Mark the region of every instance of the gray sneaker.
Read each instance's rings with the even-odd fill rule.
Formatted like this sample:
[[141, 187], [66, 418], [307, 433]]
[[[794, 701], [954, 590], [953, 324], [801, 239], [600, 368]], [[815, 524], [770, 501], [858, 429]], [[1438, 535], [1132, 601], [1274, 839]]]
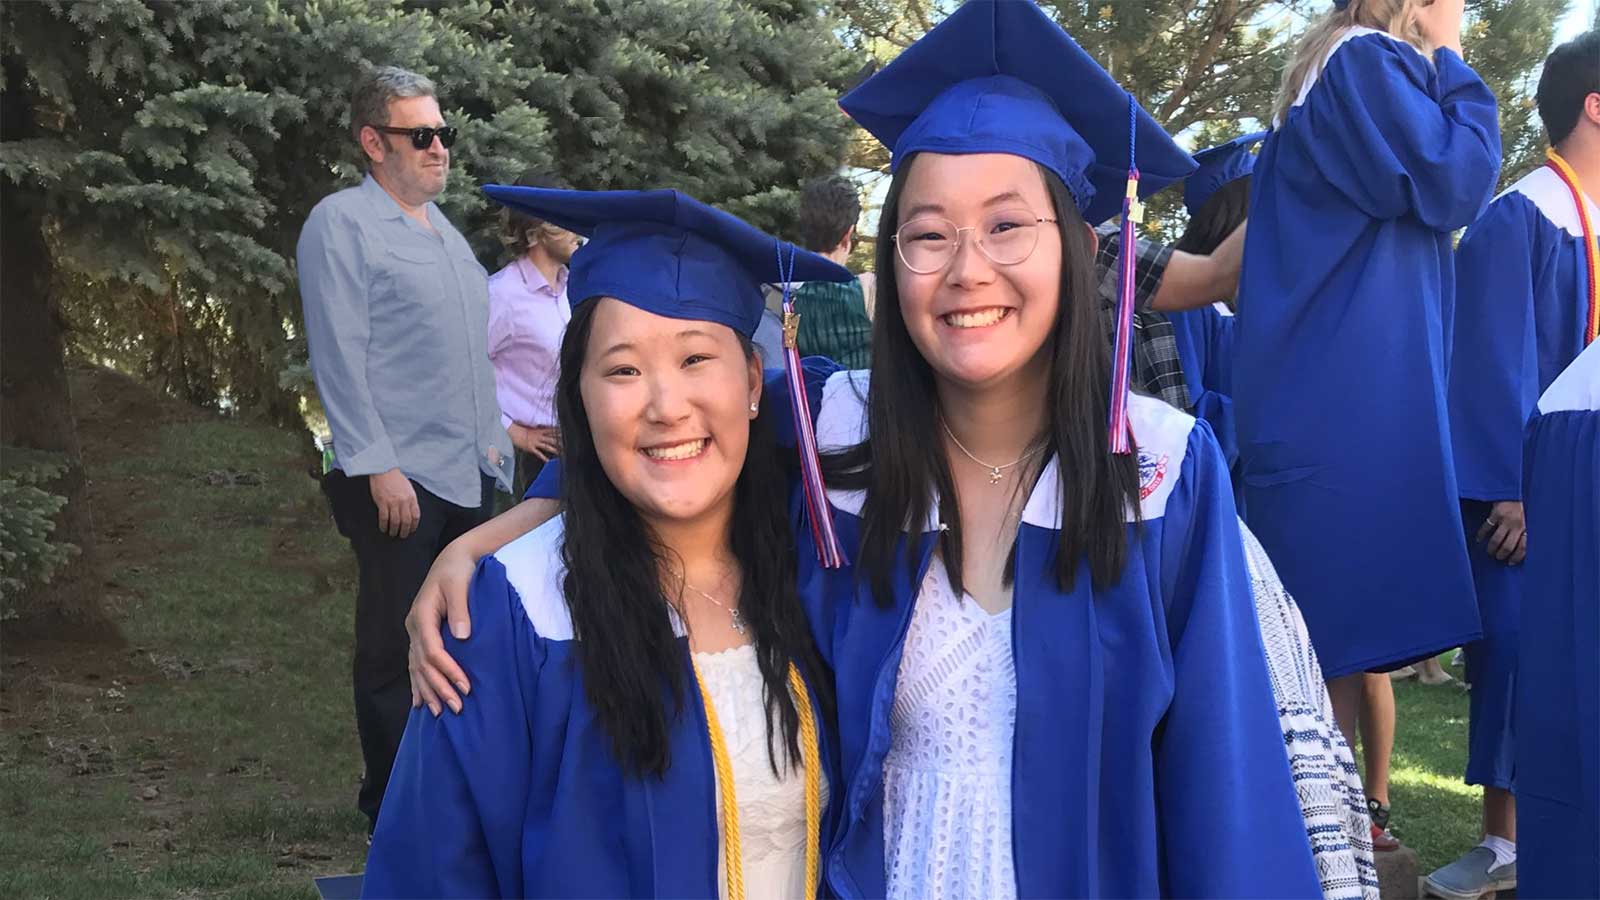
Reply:
[[1494, 867], [1495, 853], [1482, 845], [1469, 851], [1459, 859], [1436, 870], [1425, 878], [1426, 893], [1449, 900], [1473, 900], [1491, 892], [1516, 888], [1517, 881], [1515, 861], [1501, 867]]

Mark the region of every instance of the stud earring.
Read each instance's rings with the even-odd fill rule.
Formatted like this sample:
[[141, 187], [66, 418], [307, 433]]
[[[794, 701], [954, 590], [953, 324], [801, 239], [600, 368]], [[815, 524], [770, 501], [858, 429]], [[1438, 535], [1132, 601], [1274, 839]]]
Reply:
[[757, 402], [751, 402], [749, 409], [752, 414], [758, 413], [759, 410]]

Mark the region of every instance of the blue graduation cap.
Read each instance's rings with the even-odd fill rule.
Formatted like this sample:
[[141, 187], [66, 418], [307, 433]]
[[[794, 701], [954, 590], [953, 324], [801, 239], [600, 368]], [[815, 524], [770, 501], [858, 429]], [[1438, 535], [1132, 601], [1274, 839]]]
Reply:
[[1236, 179], [1250, 175], [1257, 158], [1251, 148], [1267, 136], [1267, 130], [1241, 136], [1195, 154], [1194, 159], [1198, 166], [1197, 170], [1186, 179], [1183, 188], [1183, 202], [1191, 217], [1198, 212], [1217, 190]]
[[1132, 451], [1127, 409], [1132, 347], [1133, 223], [1142, 218], [1142, 207], [1137, 201], [1192, 173], [1195, 162], [1085, 50], [1030, 0], [969, 0], [885, 67], [839, 100], [844, 111], [891, 150], [891, 169], [918, 151], [952, 154], [1005, 153], [1033, 160], [1062, 178], [1085, 221], [1095, 225], [1123, 212], [1122, 251], [1108, 429], [1110, 450], [1121, 455]]
[[826, 258], [770, 236], [737, 217], [674, 190], [626, 191], [579, 191], [490, 184], [482, 190], [498, 202], [589, 238], [570, 260], [567, 290], [573, 308], [600, 297], [610, 297], [659, 316], [724, 324], [746, 337], [753, 336], [764, 310], [763, 282], [784, 285], [785, 358], [796, 433], [799, 437], [807, 507], [822, 565], [836, 567], [844, 561], [834, 530], [817, 459], [815, 439], [794, 337], [798, 319], [789, 301], [789, 284], [801, 281], [851, 282], [854, 275]]
[[847, 282], [855, 278], [848, 270], [823, 257], [778, 240], [733, 215], [674, 190], [628, 191], [585, 191], [490, 185], [482, 190], [498, 202], [589, 238], [570, 260], [567, 291], [573, 308], [596, 297], [613, 297], [648, 312], [672, 318], [718, 322], [748, 337], [754, 334], [764, 307], [762, 284], [795, 281]]
[[1195, 163], [1087, 52], [1030, 0], [970, 0], [839, 101], [846, 113], [892, 151], [891, 169], [917, 151], [961, 154], [1002, 152], [1034, 160], [1062, 178], [1077, 202], [1078, 210], [1091, 225], [1106, 221], [1120, 211], [1129, 170], [1136, 161], [1142, 198], [1190, 174]]

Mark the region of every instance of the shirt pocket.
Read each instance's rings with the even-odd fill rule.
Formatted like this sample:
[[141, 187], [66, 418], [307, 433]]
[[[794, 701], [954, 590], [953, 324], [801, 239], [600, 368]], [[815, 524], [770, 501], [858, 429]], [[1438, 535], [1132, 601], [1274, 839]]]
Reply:
[[420, 301], [424, 298], [436, 300], [443, 290], [444, 282], [442, 269], [447, 271], [447, 265], [442, 254], [432, 253], [423, 248], [390, 245], [385, 247], [379, 259], [380, 283], [386, 293], [393, 294], [403, 299], [413, 297]]
[[378, 273], [371, 312], [375, 338], [381, 334], [402, 345], [406, 343], [406, 335], [421, 335], [437, 331], [442, 326], [441, 311], [453, 305], [455, 293], [450, 282], [451, 268], [444, 254], [413, 246], [385, 246], [377, 258]]

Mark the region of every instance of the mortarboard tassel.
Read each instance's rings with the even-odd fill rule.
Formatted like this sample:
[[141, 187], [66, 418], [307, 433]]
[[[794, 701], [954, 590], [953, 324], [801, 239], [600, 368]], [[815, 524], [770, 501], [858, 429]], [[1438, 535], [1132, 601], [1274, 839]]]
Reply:
[[1137, 191], [1140, 176], [1136, 162], [1135, 146], [1138, 105], [1129, 93], [1129, 153], [1130, 163], [1122, 210], [1121, 233], [1118, 261], [1120, 272], [1109, 408], [1109, 449], [1112, 454], [1125, 455], [1131, 452], [1131, 427], [1128, 416], [1132, 346], [1133, 293], [1136, 251], [1134, 245], [1135, 223], [1143, 220], [1143, 204], [1138, 200]]
[[[844, 556], [837, 537], [821, 471], [817, 441], [809, 412], [810, 408], [797, 345], [798, 315], [793, 310], [791, 299], [795, 246], [780, 241], [777, 245], [778, 265], [782, 294], [783, 317], [782, 326], [786, 375], [788, 382], [794, 426], [800, 458], [806, 512], [820, 564], [824, 568], [841, 568], [844, 563]], [[789, 251], [785, 260], [785, 247]]]

